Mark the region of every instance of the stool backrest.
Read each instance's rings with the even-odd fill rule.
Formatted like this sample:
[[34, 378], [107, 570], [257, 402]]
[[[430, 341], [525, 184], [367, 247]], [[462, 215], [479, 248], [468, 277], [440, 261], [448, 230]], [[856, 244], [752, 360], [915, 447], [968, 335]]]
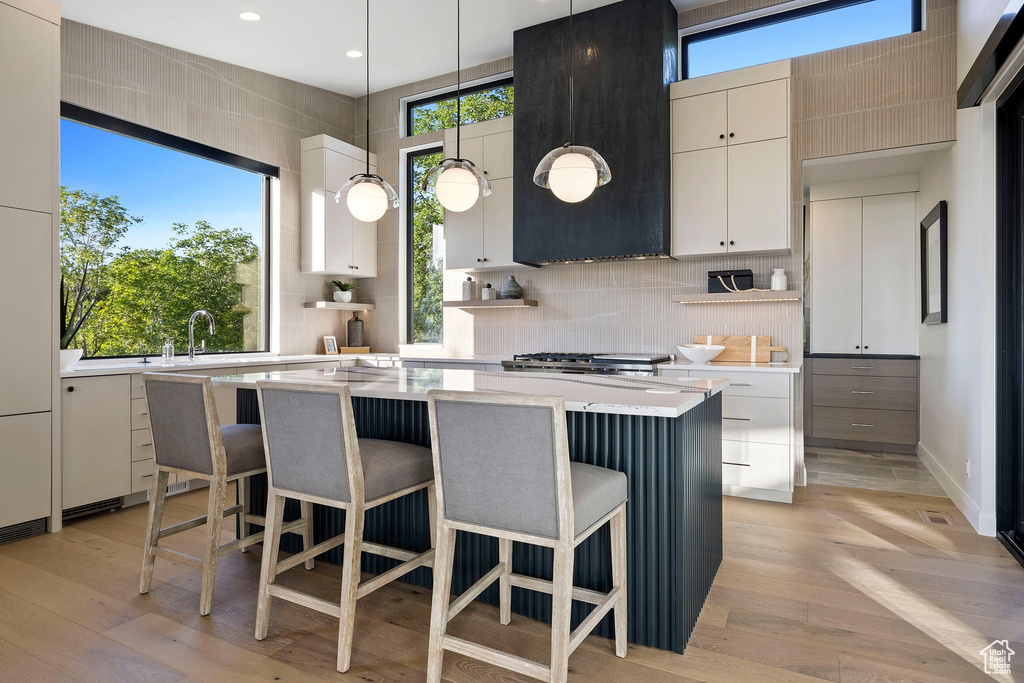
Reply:
[[259, 381], [257, 387], [270, 486], [276, 489], [313, 497], [344, 502], [361, 501], [364, 495], [364, 483], [349, 385], [322, 385]]
[[450, 521], [555, 540], [573, 537], [573, 513], [564, 398], [433, 390], [428, 392], [428, 399], [438, 513]]
[[206, 377], [164, 373], [143, 373], [154, 447], [155, 460], [158, 465], [180, 469], [212, 476], [220, 476], [226, 473], [226, 458], [210, 378]]

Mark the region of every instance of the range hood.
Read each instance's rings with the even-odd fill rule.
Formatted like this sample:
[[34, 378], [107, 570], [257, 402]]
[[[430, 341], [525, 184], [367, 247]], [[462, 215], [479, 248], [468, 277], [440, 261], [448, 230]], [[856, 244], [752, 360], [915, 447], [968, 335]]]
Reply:
[[514, 35], [514, 70], [515, 74], [513, 260], [530, 265], [667, 257], [670, 252], [671, 222], [671, 175], [669, 85], [677, 79], [677, 14], [670, 0], [625, 0], [574, 16], [575, 45], [576, 143], [596, 148], [608, 162], [614, 178], [579, 204], [565, 204], [531, 181], [537, 164], [550, 150], [569, 141], [568, 77], [568, 18], [517, 30]]

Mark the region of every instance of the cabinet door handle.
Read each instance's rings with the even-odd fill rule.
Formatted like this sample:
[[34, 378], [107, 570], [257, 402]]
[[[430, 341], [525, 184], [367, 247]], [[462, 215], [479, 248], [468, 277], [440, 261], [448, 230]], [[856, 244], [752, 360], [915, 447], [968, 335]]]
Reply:
[[489, 260], [489, 259], [485, 257], [484, 259], [483, 257], [483, 262], [488, 262]]
[[723, 417], [723, 420], [742, 421], [746, 421], [748, 422], [752, 420], [749, 418], [724, 417]]
[[735, 133], [730, 133], [729, 136], [731, 138], [735, 137]]
[[146, 443], [140, 444], [140, 447], [146, 447], [154, 445], [150, 442], [151, 443]]
[[876, 392], [870, 391], [860, 391], [854, 390], [850, 392], [853, 394], [870, 395], [875, 393]]
[[728, 465], [747, 467], [751, 467], [749, 463], [739, 463], [733, 462], [723, 461], [723, 464]]
[[735, 243], [733, 240], [732, 240], [730, 240], [729, 243], [731, 246], [736, 244]]
[[725, 134], [720, 134], [720, 139], [724, 139], [725, 138]]
[[861, 427], [872, 428], [876, 425], [872, 424], [862, 423], [852, 423], [851, 426], [857, 427]]
[[483, 261], [481, 260], [483, 259], [479, 258], [475, 260], [479, 263]]
[[152, 474], [149, 474], [145, 475], [141, 475], [140, 478], [150, 478], [154, 475]]
[[721, 241], [720, 244], [720, 246], [725, 246], [725, 241]]
[[68, 393], [76, 391], [74, 386], [70, 386], [66, 388]]
[[874, 369], [874, 366], [851, 366], [851, 369]]

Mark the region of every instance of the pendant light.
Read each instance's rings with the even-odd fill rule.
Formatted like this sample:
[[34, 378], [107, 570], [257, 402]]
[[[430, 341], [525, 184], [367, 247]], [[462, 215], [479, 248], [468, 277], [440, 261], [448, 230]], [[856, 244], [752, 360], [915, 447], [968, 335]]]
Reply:
[[339, 204], [344, 197], [347, 207], [353, 217], [362, 222], [375, 222], [383, 216], [389, 208], [398, 208], [399, 198], [393, 187], [379, 176], [370, 172], [369, 131], [370, 127], [369, 112], [369, 98], [370, 94], [369, 77], [369, 0], [366, 0], [366, 168], [366, 172], [354, 175], [349, 180], [336, 194], [335, 201]]
[[423, 183], [423, 188], [426, 193], [432, 184], [434, 195], [445, 209], [455, 212], [462, 212], [471, 208], [479, 198], [489, 196], [492, 190], [489, 181], [483, 172], [471, 161], [461, 158], [461, 0], [457, 0], [457, 79], [456, 102], [456, 151], [455, 158], [445, 158], [440, 164], [429, 171]]
[[577, 203], [584, 200], [592, 194], [595, 188], [606, 184], [611, 181], [611, 171], [606, 161], [597, 151], [590, 147], [575, 144], [574, 115], [574, 64], [573, 1], [569, 2], [569, 54], [570, 68], [569, 91], [569, 125], [570, 141], [548, 153], [537, 166], [534, 176], [534, 183], [541, 187], [550, 189], [557, 198], [568, 203]]

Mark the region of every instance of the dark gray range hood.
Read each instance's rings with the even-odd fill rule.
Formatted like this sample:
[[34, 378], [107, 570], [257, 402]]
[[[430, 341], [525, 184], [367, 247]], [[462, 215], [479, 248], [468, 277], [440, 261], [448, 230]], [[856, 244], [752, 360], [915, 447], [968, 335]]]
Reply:
[[514, 32], [515, 108], [514, 131], [514, 261], [532, 265], [586, 261], [664, 258], [670, 253], [671, 222], [670, 205], [671, 177], [669, 85], [677, 79], [677, 14], [670, 0], [624, 0], [574, 17], [575, 38], [576, 143], [593, 147], [608, 161], [613, 179], [579, 204], [565, 204], [531, 181], [537, 164], [552, 149], [568, 141], [568, 19], [556, 20]]

